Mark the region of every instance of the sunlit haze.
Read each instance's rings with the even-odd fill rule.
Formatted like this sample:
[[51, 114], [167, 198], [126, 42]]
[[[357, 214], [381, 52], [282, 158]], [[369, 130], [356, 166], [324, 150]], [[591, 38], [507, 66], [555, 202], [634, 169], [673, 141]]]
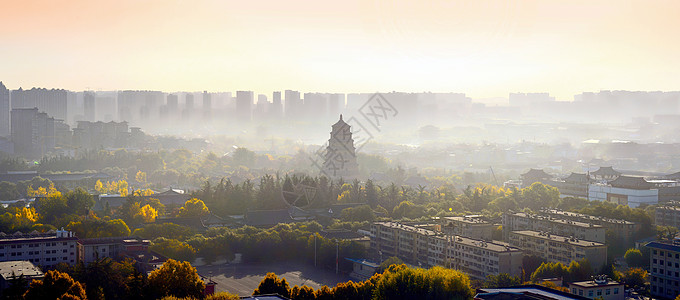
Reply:
[[144, 1], [118, 0], [114, 1], [6, 1], [0, 10], [0, 76], [9, 88], [41, 86], [81, 90], [153, 89], [167, 91], [216, 91], [253, 90], [260, 94], [285, 89], [333, 92], [410, 91], [464, 92], [472, 98], [503, 97], [512, 91], [547, 91], [560, 100], [571, 100], [576, 93], [612, 89], [669, 91], [678, 89], [680, 62], [680, 21], [677, 17], [679, 1], [393, 1]]

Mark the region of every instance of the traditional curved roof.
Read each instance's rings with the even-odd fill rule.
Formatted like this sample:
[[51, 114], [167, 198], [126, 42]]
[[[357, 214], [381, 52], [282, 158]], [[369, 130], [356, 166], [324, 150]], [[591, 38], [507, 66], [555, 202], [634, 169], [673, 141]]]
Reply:
[[534, 169], [532, 168], [527, 172], [523, 174], [521, 174], [522, 177], [539, 178], [552, 178], [552, 176], [541, 169]]
[[615, 170], [614, 170], [612, 166], [608, 166], [610, 167], [601, 167], [597, 170], [593, 172], [589, 173], [592, 175], [597, 176], [617, 176], [621, 175], [621, 173]]
[[680, 179], [680, 172], [676, 172], [674, 173], [663, 176], [665, 177], [663, 178], [675, 180]]
[[572, 172], [568, 177], [564, 178], [564, 181], [567, 182], [586, 182], [588, 181], [588, 177], [586, 174], [582, 173], [576, 173]]
[[634, 189], [649, 189], [655, 186], [653, 184], [648, 182], [642, 177], [627, 176], [623, 175], [612, 181], [609, 184], [614, 187]]

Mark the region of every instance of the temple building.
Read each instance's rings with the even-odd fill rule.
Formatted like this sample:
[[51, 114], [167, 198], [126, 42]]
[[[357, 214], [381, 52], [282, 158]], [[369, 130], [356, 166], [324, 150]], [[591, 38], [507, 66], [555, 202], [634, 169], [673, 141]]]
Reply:
[[332, 125], [332, 129], [324, 157], [324, 162], [321, 173], [331, 178], [339, 178], [350, 179], [358, 175], [358, 166], [356, 158], [356, 151], [350, 125], [343, 121], [342, 114], [339, 121]]
[[544, 183], [550, 180], [553, 176], [540, 169], [535, 169], [531, 168], [527, 173], [521, 174], [522, 187], [527, 187], [536, 182]]

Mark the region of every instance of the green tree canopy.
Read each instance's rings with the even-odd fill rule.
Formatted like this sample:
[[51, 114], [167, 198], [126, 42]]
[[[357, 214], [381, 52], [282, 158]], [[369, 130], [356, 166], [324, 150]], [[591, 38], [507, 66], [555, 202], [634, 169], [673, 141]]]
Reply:
[[484, 284], [484, 288], [490, 288], [509, 287], [522, 284], [522, 280], [518, 277], [510, 275], [506, 273], [502, 273], [498, 275], [488, 275]]
[[644, 267], [649, 262], [646, 262], [640, 250], [631, 248], [627, 250], [624, 256], [624, 258], [629, 267], [637, 268]]

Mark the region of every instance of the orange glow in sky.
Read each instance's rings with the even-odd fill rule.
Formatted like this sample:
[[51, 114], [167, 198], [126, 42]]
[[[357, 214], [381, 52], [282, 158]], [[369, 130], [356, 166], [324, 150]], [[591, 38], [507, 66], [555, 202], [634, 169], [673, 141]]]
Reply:
[[39, 1], [23, 0], [3, 3], [0, 13], [0, 78], [9, 88], [56, 87], [77, 90], [153, 89], [167, 91], [220, 91], [253, 90], [260, 93], [286, 89], [332, 92], [413, 91], [465, 92], [472, 97], [504, 97], [510, 92], [549, 92], [561, 100], [571, 100], [575, 93], [605, 89], [647, 90], [677, 90], [680, 77], [680, 1], [573, 0], [567, 1], [484, 1], [402, 1], [374, 0], [323, 1], [315, 0], [262, 1], [115, 0]]

